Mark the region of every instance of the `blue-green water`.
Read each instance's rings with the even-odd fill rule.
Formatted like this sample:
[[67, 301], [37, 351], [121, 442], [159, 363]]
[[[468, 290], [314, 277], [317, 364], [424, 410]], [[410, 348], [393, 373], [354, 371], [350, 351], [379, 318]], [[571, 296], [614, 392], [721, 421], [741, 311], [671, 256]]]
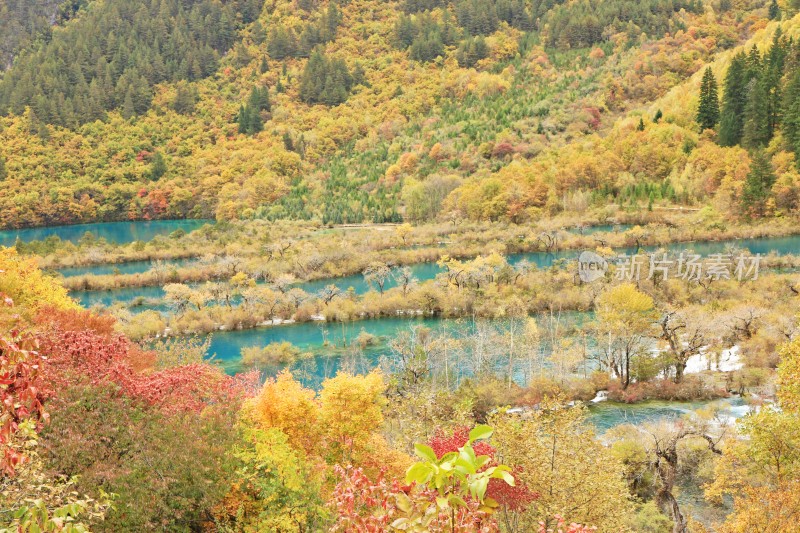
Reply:
[[109, 307], [118, 302], [126, 304], [130, 304], [138, 299], [150, 299], [159, 300], [164, 298], [165, 294], [162, 286], [156, 286], [152, 287], [135, 287], [116, 289], [104, 291], [74, 291], [69, 294], [78, 301], [80, 305], [87, 308], [97, 305]]
[[[734, 249], [748, 250], [752, 253], [765, 255], [774, 252], [778, 255], [796, 254], [800, 253], [800, 235], [794, 236], [757, 239], [746, 239], [719, 241], [708, 241], [685, 243], [671, 243], [662, 247], [656, 246], [643, 247], [644, 252], [652, 252], [661, 248], [670, 252], [690, 251], [703, 256], [726, 253]], [[536, 252], [509, 255], [507, 259], [512, 266], [526, 261], [540, 269], [549, 268], [559, 260], [576, 260], [581, 250], [566, 250], [552, 253]], [[362, 275], [353, 275], [339, 278], [318, 280], [297, 285], [310, 293], [316, 292], [328, 285], [333, 284], [343, 291], [353, 288], [356, 294], [367, 292], [370, 288]], [[423, 263], [410, 266], [414, 276], [420, 281], [433, 279], [443, 270], [435, 263]], [[637, 250], [633, 247], [616, 249], [619, 254], [634, 254]], [[384, 290], [398, 286], [396, 280], [390, 278], [384, 286]]]
[[[609, 429], [624, 424], [638, 425], [665, 420], [676, 420], [699, 409], [707, 407], [714, 402], [710, 401], [678, 402], [662, 401], [647, 401], [634, 404], [625, 404], [613, 402], [600, 402], [589, 406], [589, 419], [601, 434]], [[719, 401], [721, 416], [736, 419], [745, 415], [749, 408], [740, 396]]]
[[35, 240], [43, 240], [51, 236], [58, 236], [61, 240], [76, 243], [87, 233], [91, 234], [94, 238], [102, 238], [110, 242], [125, 244], [136, 241], [149, 241], [160, 235], [168, 235], [177, 230], [190, 232], [214, 221], [199, 219], [195, 220], [167, 220], [111, 222], [61, 226], [53, 226], [0, 231], [0, 245], [13, 246], [18, 237], [22, 242], [29, 242]]
[[[289, 367], [300, 373], [302, 381], [308, 386], [317, 387], [325, 379], [334, 375], [348, 359], [360, 365], [354, 370], [369, 371], [377, 365], [381, 357], [390, 354], [389, 341], [395, 338], [402, 332], [410, 332], [414, 327], [423, 326], [437, 333], [456, 339], [475, 332], [479, 324], [470, 319], [445, 319], [438, 317], [409, 317], [376, 319], [342, 323], [310, 322], [254, 329], [219, 332], [213, 334], [209, 353], [231, 374], [242, 371], [241, 362], [241, 349], [248, 347], [263, 347], [272, 343], [288, 342], [313, 356]], [[568, 312], [560, 315], [560, 330], [565, 334], [591, 317], [592, 313]], [[507, 322], [502, 320], [492, 321], [482, 320], [479, 325], [493, 327], [500, 334], [504, 333]], [[357, 350], [353, 348], [362, 332], [372, 337], [373, 342]], [[538, 350], [544, 354], [550, 351], [548, 339], [542, 339]], [[521, 385], [525, 381], [522, 368], [516, 368], [514, 377]], [[548, 317], [537, 316], [540, 326], [544, 327]], [[500, 373], [506, 370], [506, 364], [504, 360], [496, 371]], [[280, 368], [268, 368], [269, 373], [275, 373]], [[463, 375], [464, 368], [453, 372]]]
[[[376, 337], [376, 344], [364, 348], [363, 354], [372, 369], [381, 355], [386, 353], [388, 340], [396, 336], [400, 331], [409, 330], [414, 326], [423, 326], [436, 329], [447, 328], [451, 330], [466, 327], [463, 321], [449, 321], [438, 318], [389, 318], [378, 320], [369, 320], [345, 323], [310, 322], [245, 330], [214, 333], [209, 351], [223, 366], [230, 374], [242, 370], [240, 363], [241, 349], [247, 347], [263, 347], [271, 343], [282, 342], [289, 342], [304, 351], [313, 354], [313, 358], [295, 365], [295, 369], [302, 369], [305, 374], [304, 382], [310, 386], [318, 385], [323, 380], [334, 375], [342, 363], [341, 352], [346, 350], [362, 332]], [[337, 353], [332, 357], [327, 355], [332, 353]]]
[[[435, 318], [396, 318], [341, 324], [307, 323], [250, 330], [214, 333], [209, 353], [230, 373], [241, 371], [240, 352], [244, 347], [261, 347], [274, 342], [288, 342], [312, 354], [311, 358], [300, 361], [290, 366], [296, 378], [309, 387], [319, 389], [323, 381], [343, 369], [357, 373], [365, 373], [379, 365], [381, 360], [390, 353], [387, 342], [403, 331], [409, 331], [416, 326], [422, 326], [457, 337], [474, 330], [475, 324], [469, 320], [451, 320]], [[648, 401], [635, 404], [604, 402], [589, 405], [588, 419], [600, 434], [621, 424], [640, 425], [644, 423], [678, 419], [696, 410], [711, 405], [712, 401], [679, 402]], [[744, 416], [748, 408], [740, 397], [720, 401], [722, 415], [734, 419]], [[375, 343], [360, 350], [347, 349], [362, 332], [375, 336]], [[565, 323], [577, 324], [589, 314], [571, 313], [564, 316]], [[266, 375], [274, 375], [279, 368], [264, 368]], [[543, 342], [542, 350], [547, 353], [547, 345]]]
[[[423, 326], [457, 336], [472, 329], [474, 325], [470, 320], [449, 320], [428, 318], [397, 318], [341, 323], [314, 322], [229, 332], [218, 332], [213, 335], [210, 351], [229, 373], [241, 371], [241, 348], [255, 346], [262, 347], [273, 342], [288, 342], [313, 355], [290, 366], [297, 377], [310, 387], [318, 388], [323, 380], [344, 368], [357, 372], [366, 372], [375, 367], [389, 352], [388, 341], [415, 326]], [[148, 223], [116, 223], [23, 230], [22, 240], [40, 239], [56, 233], [63, 239], [76, 240], [93, 227], [97, 228], [96, 236], [119, 242], [145, 240], [180, 229], [190, 231], [202, 225], [205, 221], [160, 221]], [[603, 402], [590, 407], [590, 420], [600, 432], [623, 423], [638, 424], [679, 417], [710, 402], [647, 402], [631, 405]], [[800, 236], [774, 238], [671, 244], [664, 247], [668, 251], [688, 250], [701, 255], [729, 252], [732, 248], [747, 249], [753, 253], [795, 254], [800, 252]], [[161, 286], [103, 291], [78, 291], [72, 294], [85, 306], [109, 306], [116, 302], [130, 303], [140, 299], [156, 301], [162, 299], [164, 294]], [[149, 261], [64, 269], [64, 276], [90, 274], [131, 273], [145, 272], [153, 266]], [[371, 288], [360, 275], [297, 284], [306, 292], [314, 293], [332, 283], [344, 292], [350, 288], [360, 295]], [[580, 251], [572, 250], [553, 253], [529, 253], [510, 256], [508, 261], [513, 265], [525, 260], [539, 268], [548, 268], [561, 259], [574, 260]], [[414, 275], [419, 281], [431, 280], [442, 271], [434, 262], [410, 266]], [[741, 416], [745, 409], [741, 400], [736, 399], [727, 403], [726, 412], [732, 417]], [[374, 337], [374, 342], [360, 349], [353, 349], [354, 341], [363, 332]], [[603, 227], [584, 228], [584, 234], [615, 230], [613, 226]], [[0, 242], [10, 239], [12, 244], [19, 232], [0, 232]], [[585, 319], [589, 314], [574, 313], [566, 320], [575, 323]], [[163, 305], [134, 307], [166, 311]], [[390, 278], [384, 289], [395, 287], [396, 281]], [[145, 231], [135, 227], [140, 224], [153, 225]], [[634, 249], [620, 249], [619, 253], [634, 253]], [[278, 368], [264, 368], [267, 373], [274, 374]], [[647, 247], [645, 251], [652, 251], [658, 247]], [[181, 222], [191, 224], [181, 228]]]

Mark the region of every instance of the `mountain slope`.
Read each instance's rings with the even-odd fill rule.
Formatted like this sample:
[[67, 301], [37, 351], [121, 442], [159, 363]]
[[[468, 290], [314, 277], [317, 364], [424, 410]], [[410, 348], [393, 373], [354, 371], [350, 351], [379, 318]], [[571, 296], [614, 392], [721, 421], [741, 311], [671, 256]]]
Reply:
[[[205, 0], [194, 3], [196, 10], [235, 11], [236, 34], [221, 44], [204, 31], [169, 0], [149, 4], [149, 13], [173, 9], [167, 38], [192, 45], [180, 51], [206, 46], [221, 55], [216, 72], [187, 70], [175, 59], [160, 78], [147, 70], [151, 57], [164, 56], [165, 43], [156, 33], [133, 39], [135, 25], [122, 25], [119, 36], [95, 21], [110, 19], [108, 8], [123, 9], [110, 0], [92, 4], [57, 32], [50, 45], [26, 53], [2, 80], [7, 100], [26, 92], [25, 79], [74, 101], [72, 117], [50, 99], [37, 110], [36, 97], [18, 99], [8, 116], [0, 119], [0, 177], [11, 194], [0, 197], [0, 225], [31, 225], [119, 219], [207, 216], [226, 218], [317, 218], [326, 222], [383, 221], [405, 217], [420, 221], [438, 215], [445, 197], [458, 187], [448, 206], [467, 193], [493, 199], [498, 186], [491, 174], [512, 165], [548, 160], [549, 151], [603, 131], [622, 113], [658, 96], [697, 70], [716, 52], [741, 41], [765, 16], [757, 2], [720, 13], [713, 4], [610, 1], [597, 2], [385, 2], [365, 0], [338, 3], [277, 0], [266, 4], [257, 19], [248, 23], [252, 3]], [[542, 201], [564, 209], [559, 188], [544, 183], [521, 193], [534, 199], [514, 199], [510, 192], [492, 206], [460, 209], [475, 218], [526, 219]], [[82, 65], [84, 84], [72, 85], [59, 46], [73, 42], [79, 50], [62, 52], [95, 59]], [[95, 47], [80, 45], [93, 39], [82, 35], [90, 24], [99, 28]], [[115, 56], [134, 49], [121, 71]], [[111, 56], [108, 42], [122, 43]]]
[[[727, 147], [719, 138], [719, 127], [701, 132], [696, 120], [703, 68], [661, 97], [622, 117], [609, 129], [601, 134], [588, 135], [569, 144], [546, 151], [530, 161], [517, 161], [483, 179], [472, 179], [449, 196], [443, 210], [471, 218], [533, 218], [563, 210], [581, 211], [593, 206], [609, 205], [609, 215], [620, 207], [649, 208], [679, 204], [692, 207], [704, 207], [709, 226], [722, 223], [723, 219], [794, 215], [800, 207], [800, 180], [796, 120], [800, 95], [797, 89], [800, 82], [800, 47], [796, 38], [800, 29], [800, 15], [788, 20], [762, 25], [752, 38], [738, 47], [721, 53], [709, 63], [710, 70], [720, 82], [721, 107], [726, 105], [725, 80], [733, 58], [739, 56], [755, 72], [742, 82], [748, 87], [741, 119], [745, 124], [745, 137]], [[748, 140], [747, 132], [756, 128], [762, 120], [770, 133], [764, 139]], [[764, 98], [754, 91], [758, 83], [772, 83]], [[760, 169], [751, 161], [760, 161]]]

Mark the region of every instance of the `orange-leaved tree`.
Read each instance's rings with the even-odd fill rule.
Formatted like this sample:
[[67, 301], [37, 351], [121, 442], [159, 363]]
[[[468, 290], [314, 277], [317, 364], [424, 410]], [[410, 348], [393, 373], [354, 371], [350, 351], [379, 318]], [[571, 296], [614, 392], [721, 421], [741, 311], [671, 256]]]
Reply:
[[280, 373], [276, 378], [267, 380], [259, 395], [245, 406], [245, 415], [263, 429], [276, 428], [286, 434], [292, 446], [331, 465], [337, 464], [362, 466], [374, 474], [383, 468], [399, 474], [408, 463], [409, 459], [401, 453], [392, 451], [380, 433], [382, 429], [385, 384], [382, 374], [377, 370], [365, 375], [353, 375], [345, 372], [324, 381], [319, 394], [303, 386], [287, 371]]

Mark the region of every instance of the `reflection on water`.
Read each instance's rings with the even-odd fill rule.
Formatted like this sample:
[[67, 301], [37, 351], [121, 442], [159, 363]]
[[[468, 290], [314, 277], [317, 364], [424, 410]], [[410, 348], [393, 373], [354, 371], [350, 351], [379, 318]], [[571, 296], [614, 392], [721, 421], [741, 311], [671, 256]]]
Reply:
[[159, 235], [167, 235], [179, 229], [188, 233], [214, 221], [201, 219], [195, 220], [176, 220], [132, 221], [96, 223], [62, 226], [53, 226], [0, 231], [0, 245], [12, 247], [18, 238], [25, 243], [35, 240], [43, 240], [51, 236], [58, 236], [61, 240], [76, 243], [88, 232], [95, 238], [102, 238], [110, 242], [125, 244], [136, 241], [149, 241]]

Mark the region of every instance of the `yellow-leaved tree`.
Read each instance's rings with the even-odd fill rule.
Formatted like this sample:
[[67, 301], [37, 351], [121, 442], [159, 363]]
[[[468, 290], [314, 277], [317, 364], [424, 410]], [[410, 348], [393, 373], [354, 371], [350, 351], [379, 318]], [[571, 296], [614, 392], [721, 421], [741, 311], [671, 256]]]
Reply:
[[539, 496], [528, 506], [516, 512], [503, 510], [499, 519], [508, 531], [519, 532], [536, 531], [541, 521], [550, 527], [557, 525], [553, 518], [560, 515], [569, 521], [591, 524], [598, 527], [600, 531], [623, 531], [633, 512], [628, 488], [622, 473], [623, 467], [610, 451], [597, 440], [593, 428], [587, 424], [585, 408], [568, 407], [557, 399], [544, 399], [539, 408], [526, 418], [500, 412], [490, 417], [489, 423], [495, 430], [492, 443], [505, 463], [514, 468], [521, 483], [537, 492]]
[[319, 407], [314, 391], [306, 388], [296, 381], [290, 372], [284, 370], [274, 379], [267, 380], [258, 397], [254, 399], [250, 405], [245, 406], [245, 412], [249, 411], [252, 417], [260, 427], [277, 429], [285, 433], [291, 446], [311, 454], [319, 450], [322, 436], [322, 429], [320, 424]]
[[261, 429], [276, 429], [286, 434], [288, 443], [294, 448], [305, 452], [309, 457], [329, 465], [335, 464], [360, 466], [371, 472], [378, 473], [382, 468], [399, 475], [410, 462], [410, 458], [404, 454], [391, 450], [382, 435], [384, 419], [383, 415], [385, 383], [381, 371], [376, 370], [366, 375], [354, 375], [342, 372], [324, 381], [319, 394], [303, 386], [287, 370], [266, 382], [260, 394], [244, 407], [245, 418], [251, 420]]
[[241, 465], [236, 474], [236, 479], [226, 497], [215, 513], [215, 519], [227, 531], [272, 531], [293, 532], [314, 531], [322, 529], [328, 514], [322, 496], [322, 485], [324, 481], [324, 470], [319, 468], [306, 454], [304, 450], [292, 447], [286, 434], [278, 428], [260, 429], [250, 421], [243, 421], [242, 426], [242, 440], [234, 452]]
[[600, 352], [600, 362], [622, 380], [622, 386], [626, 389], [636, 374], [648, 374], [648, 347], [657, 315], [652, 297], [642, 292], [633, 283], [623, 283], [607, 290], [598, 297], [595, 304], [597, 317], [595, 328], [598, 338], [598, 348]]
[[786, 410], [790, 410], [797, 413], [800, 409], [800, 337], [796, 337], [795, 339], [780, 346], [778, 351], [781, 358], [778, 370], [779, 384], [778, 396], [781, 407]]
[[38, 267], [34, 259], [20, 256], [15, 249], [11, 248], [0, 247], [0, 294], [11, 299], [14, 304], [14, 312], [30, 318], [42, 307], [50, 306], [60, 309], [77, 309], [78, 305], [68, 296], [68, 291], [53, 278], [46, 276]]
[[328, 457], [330, 461], [345, 464], [363, 458], [371, 446], [375, 445], [375, 437], [382, 428], [384, 418], [382, 412], [385, 401], [383, 394], [385, 387], [382, 374], [376, 370], [364, 376], [355, 376], [345, 373], [340, 373], [335, 377], [324, 381], [319, 395], [320, 407], [320, 418], [327, 441]]

